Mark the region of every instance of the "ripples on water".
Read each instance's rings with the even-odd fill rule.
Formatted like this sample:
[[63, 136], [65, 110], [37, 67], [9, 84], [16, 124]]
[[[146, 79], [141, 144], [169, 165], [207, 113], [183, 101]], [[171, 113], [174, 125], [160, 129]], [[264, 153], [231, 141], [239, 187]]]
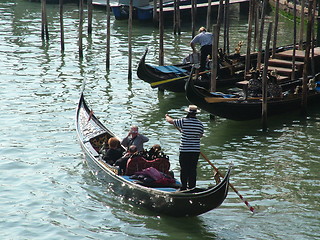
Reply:
[[[206, 135], [203, 139], [202, 152], [224, 173], [231, 161], [234, 165], [232, 184], [259, 212], [253, 216], [231, 188], [228, 197], [220, 208], [195, 218], [179, 219], [155, 215], [148, 211], [127, 204], [122, 200], [107, 192], [106, 188], [91, 175], [90, 171], [83, 162], [82, 152], [77, 141], [74, 126], [75, 109], [81, 89], [85, 82], [85, 93], [88, 101], [98, 117], [122, 138], [131, 124], [138, 124], [143, 132], [151, 138], [149, 145], [159, 142], [170, 156], [172, 167], [178, 171], [177, 156], [179, 137], [176, 130], [164, 121], [164, 116], [167, 112], [174, 117], [184, 116], [183, 110], [188, 104], [183, 94], [159, 93], [137, 78], [134, 71], [132, 82], [127, 79], [127, 27], [125, 22], [112, 20], [111, 33], [111, 69], [107, 73], [105, 69], [105, 15], [103, 10], [94, 9], [93, 35], [84, 37], [84, 59], [79, 61], [77, 41], [78, 12], [76, 4], [65, 5], [65, 54], [60, 53], [58, 5], [48, 5], [48, 12], [50, 40], [44, 43], [40, 37], [41, 16], [39, 4], [20, 0], [11, 2], [1, 0], [0, 5], [0, 56], [1, 95], [3, 112], [1, 119], [1, 167], [0, 185], [1, 239], [200, 239], [319, 239], [319, 132], [320, 118], [318, 105], [311, 109], [309, 117], [305, 119], [296, 114], [270, 119], [268, 132], [262, 132], [260, 122], [234, 122], [219, 118], [212, 122], [205, 112], [199, 115], [206, 128]], [[135, 23], [133, 30], [133, 66], [134, 70], [145, 48], [149, 47], [148, 61], [152, 64], [158, 64], [158, 30], [151, 25]], [[174, 36], [168, 26], [165, 31], [165, 63], [177, 63], [189, 52], [190, 30], [188, 24], [184, 23], [181, 36]], [[233, 16], [231, 45], [235, 46], [238, 40], [246, 40], [247, 20]], [[212, 169], [202, 158], [199, 165], [199, 185], [204, 186], [212, 181]], [[286, 44], [291, 30], [291, 24], [282, 19], [279, 38]]]

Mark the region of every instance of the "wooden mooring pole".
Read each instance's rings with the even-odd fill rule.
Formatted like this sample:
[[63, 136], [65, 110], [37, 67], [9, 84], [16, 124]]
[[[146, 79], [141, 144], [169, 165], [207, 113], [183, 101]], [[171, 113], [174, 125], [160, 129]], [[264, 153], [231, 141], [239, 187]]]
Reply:
[[308, 81], [310, 56], [311, 34], [312, 28], [312, 21], [313, 13], [312, 15], [313, 1], [315, 0], [309, 0], [308, 5], [308, 20], [307, 29], [305, 54], [303, 70], [303, 77], [302, 96], [302, 105], [301, 112], [304, 116], [306, 114], [307, 110], [307, 95], [308, 87], [307, 85]]
[[257, 66], [256, 70], [260, 71], [262, 63], [262, 47], [263, 35], [264, 29], [265, 17], [267, 2], [267, 0], [263, 0], [262, 15], [261, 13], [260, 24], [259, 38], [258, 43], [258, 51]]
[[92, 7], [93, 9], [92, 4], [92, 0], [87, 0], [87, 4], [88, 18], [88, 27], [87, 32], [88, 30], [88, 35], [91, 35], [92, 33], [92, 16], [93, 12]]
[[79, 5], [79, 32], [78, 41], [79, 47], [78, 45], [79, 49], [79, 58], [82, 59], [83, 57], [83, 43], [82, 38], [83, 32], [82, 34], [83, 30], [83, 0], [80, 0]]
[[224, 53], [227, 53], [229, 56], [230, 51], [229, 50], [229, 12], [230, 6], [229, 8], [230, 3], [229, 0], [225, 0], [224, 9]]
[[196, 34], [195, 24], [196, 20], [196, 0], [191, 0], [191, 13], [192, 29], [192, 39]]
[[214, 38], [213, 36], [212, 51], [212, 61], [211, 76], [210, 92], [215, 92], [216, 90], [216, 81], [218, 65], [218, 55], [219, 35], [219, 29], [217, 25], [213, 25], [212, 31]]
[[174, 28], [173, 26], [174, 30], [174, 34], [177, 35], [175, 34], [181, 35], [181, 23], [180, 6], [180, 0], [174, 0]]
[[160, 0], [159, 3], [159, 37], [159, 65], [162, 66], [164, 65], [164, 40], [163, 42], [164, 34], [164, 27], [163, 10], [163, 0]]
[[252, 31], [252, 26], [254, 10], [254, 1], [256, 0], [250, 0], [249, 11], [248, 23], [248, 27], [247, 48], [245, 62], [245, 67], [244, 80], [246, 80], [246, 77], [249, 72], [249, 71], [251, 67], [251, 61], [250, 57], [251, 51]]
[[131, 80], [132, 78], [132, 29], [133, 11], [133, 0], [130, 0], [129, 3], [129, 12], [128, 29], [128, 80]]
[[276, 0], [275, 13], [274, 24], [273, 39], [272, 54], [272, 58], [275, 58], [277, 42], [278, 23], [279, 19], [279, 0]]
[[49, 40], [48, 26], [47, 21], [46, 3], [46, 0], [41, 0], [41, 4], [42, 14], [41, 13], [42, 18], [41, 33], [41, 38], [44, 40]]
[[64, 30], [63, 13], [63, 0], [59, 0], [59, 7], [60, 23], [60, 38], [61, 52], [64, 52], [65, 48], [64, 41]]
[[158, 22], [157, 6], [157, 0], [153, 0], [153, 21], [154, 23]]
[[267, 129], [267, 77], [269, 58], [269, 54], [270, 44], [272, 29], [272, 21], [269, 25], [266, 42], [265, 48], [264, 61], [263, 75], [262, 84], [262, 125], [263, 131], [266, 131]]
[[303, 45], [304, 39], [303, 40], [304, 31], [304, 27], [305, 21], [304, 23], [305, 12], [304, 14], [305, 6], [305, 0], [304, 0], [302, 1], [301, 2], [301, 7], [300, 24], [299, 41], [299, 50], [302, 50], [303, 49]]
[[211, 13], [212, 7], [211, 5], [212, 1], [210, 0], [208, 0], [207, 16], [206, 21], [206, 28], [209, 29], [210, 29], [211, 25]]
[[110, 13], [111, 15], [110, 6], [110, 0], [106, 0], [106, 5], [107, 21], [107, 29], [106, 46], [106, 69], [110, 69], [110, 40], [111, 32], [110, 27], [111, 29], [110, 22]]
[[296, 66], [295, 65], [296, 51], [296, 47], [295, 47], [297, 42], [296, 35], [297, 30], [296, 32], [297, 25], [296, 14], [297, 9], [296, 6], [296, 0], [294, 0], [294, 8], [293, 13], [294, 23], [293, 40], [293, 46], [294, 44], [292, 59], [292, 67], [291, 78], [292, 80], [295, 79], [295, 70]]

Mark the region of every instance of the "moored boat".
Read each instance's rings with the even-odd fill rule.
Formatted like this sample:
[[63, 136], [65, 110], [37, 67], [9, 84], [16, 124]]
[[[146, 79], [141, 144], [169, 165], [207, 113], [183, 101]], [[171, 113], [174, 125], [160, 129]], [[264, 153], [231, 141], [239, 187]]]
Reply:
[[[244, 94], [234, 94], [212, 93], [206, 89], [194, 85], [193, 81], [189, 79], [186, 84], [186, 98], [192, 103], [213, 115], [233, 120], [241, 121], [250, 120], [261, 118], [262, 112], [262, 97], [249, 97]], [[270, 116], [278, 115], [294, 111], [301, 109], [302, 99], [302, 95], [301, 91], [297, 92], [291, 91], [285, 91], [281, 96], [275, 97], [269, 97], [267, 100], [267, 115]], [[307, 92], [307, 104], [310, 105], [319, 103], [320, 99], [320, 87], [315, 87], [314, 89]], [[296, 89], [301, 87], [295, 86]], [[319, 77], [316, 76], [315, 79]], [[320, 85], [319, 80], [318, 83]]]
[[76, 112], [76, 129], [79, 141], [84, 153], [86, 160], [94, 175], [99, 179], [105, 183], [109, 191], [124, 198], [128, 201], [137, 205], [148, 209], [158, 214], [162, 214], [179, 217], [188, 216], [194, 216], [202, 214], [220, 206], [227, 197], [231, 167], [227, 172], [224, 178], [217, 185], [206, 188], [196, 188], [184, 191], [180, 191], [175, 187], [170, 185], [158, 186], [146, 185], [125, 175], [119, 175], [119, 169], [104, 162], [99, 154], [99, 150], [104, 142], [109, 138], [115, 136], [107, 127], [102, 124], [89, 108], [86, 103], [83, 94], [81, 95]]
[[[138, 77], [151, 85], [151, 87], [174, 92], [185, 92], [185, 84], [192, 68], [192, 66], [198, 62], [199, 56], [198, 58], [191, 54], [184, 59], [181, 64], [162, 66], [157, 66], [151, 65], [146, 63], [146, 57], [148, 50], [147, 48], [138, 65], [137, 72]], [[224, 87], [233, 85], [237, 82], [239, 78], [243, 77], [244, 63], [244, 57], [236, 54], [229, 57], [233, 59], [233, 64], [222, 63], [219, 59], [220, 64], [218, 72], [217, 83], [217, 87]], [[201, 78], [197, 78], [195, 84], [202, 87], [207, 88], [210, 86], [210, 70], [208, 70], [200, 73]]]

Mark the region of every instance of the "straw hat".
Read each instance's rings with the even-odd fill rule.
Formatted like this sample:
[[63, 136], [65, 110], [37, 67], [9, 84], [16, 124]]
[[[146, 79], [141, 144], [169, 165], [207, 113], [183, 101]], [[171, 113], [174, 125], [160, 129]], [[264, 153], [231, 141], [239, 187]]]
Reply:
[[199, 113], [200, 111], [197, 107], [196, 105], [189, 105], [189, 107], [185, 109], [186, 112], [191, 113]]

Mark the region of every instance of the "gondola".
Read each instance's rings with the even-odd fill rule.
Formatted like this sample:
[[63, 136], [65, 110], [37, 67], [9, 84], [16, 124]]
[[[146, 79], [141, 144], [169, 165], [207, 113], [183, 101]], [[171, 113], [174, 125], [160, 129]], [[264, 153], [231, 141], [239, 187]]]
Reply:
[[[262, 112], [262, 101], [261, 97], [246, 97], [245, 94], [235, 94], [211, 93], [207, 90], [203, 88], [195, 86], [191, 78], [186, 82], [186, 98], [193, 104], [215, 116], [219, 116], [220, 117], [238, 121], [243, 121], [261, 118]], [[282, 97], [273, 98], [267, 99], [267, 115], [272, 116], [294, 111], [301, 109], [302, 97], [302, 92], [296, 93], [289, 91], [283, 93]], [[316, 87], [314, 90], [308, 91], [307, 98], [307, 104], [310, 105], [320, 102], [320, 87]]]
[[163, 214], [177, 217], [190, 216], [196, 216], [207, 212], [220, 206], [227, 196], [228, 192], [229, 180], [231, 168], [228, 169], [227, 173], [220, 183], [214, 186], [206, 188], [196, 188], [188, 190], [180, 191], [176, 188], [172, 186], [147, 186], [138, 181], [132, 179], [128, 176], [120, 175], [118, 169], [105, 163], [100, 157], [99, 150], [105, 140], [115, 135], [100, 122], [86, 104], [83, 93], [82, 92], [76, 111], [76, 129], [79, 141], [87, 162], [93, 173], [96, 177], [104, 182], [109, 191], [117, 195], [138, 206], [146, 208], [158, 214]]
[[[154, 66], [146, 63], [146, 57], [148, 50], [147, 48], [139, 62], [137, 70], [137, 76], [142, 80], [150, 84], [153, 88], [157, 87], [161, 90], [165, 90], [175, 92], [183, 92], [185, 91], [184, 87], [191, 70], [192, 66], [195, 62], [187, 60], [192, 54], [186, 57], [183, 61], [184, 63], [174, 65], [162, 66]], [[231, 64], [224, 62], [226, 64], [220, 64], [218, 72], [217, 81], [217, 87], [224, 87], [232, 85], [236, 83], [239, 78], [243, 77], [243, 71], [245, 67], [244, 63], [245, 57], [235, 54], [229, 57], [234, 62]], [[195, 84], [204, 88], [208, 88], [210, 83], [210, 76], [209, 71], [205, 71], [201, 73], [201, 78], [198, 78]], [[253, 61], [257, 54], [254, 54], [252, 61]], [[153, 85], [158, 82], [160, 84]]]

